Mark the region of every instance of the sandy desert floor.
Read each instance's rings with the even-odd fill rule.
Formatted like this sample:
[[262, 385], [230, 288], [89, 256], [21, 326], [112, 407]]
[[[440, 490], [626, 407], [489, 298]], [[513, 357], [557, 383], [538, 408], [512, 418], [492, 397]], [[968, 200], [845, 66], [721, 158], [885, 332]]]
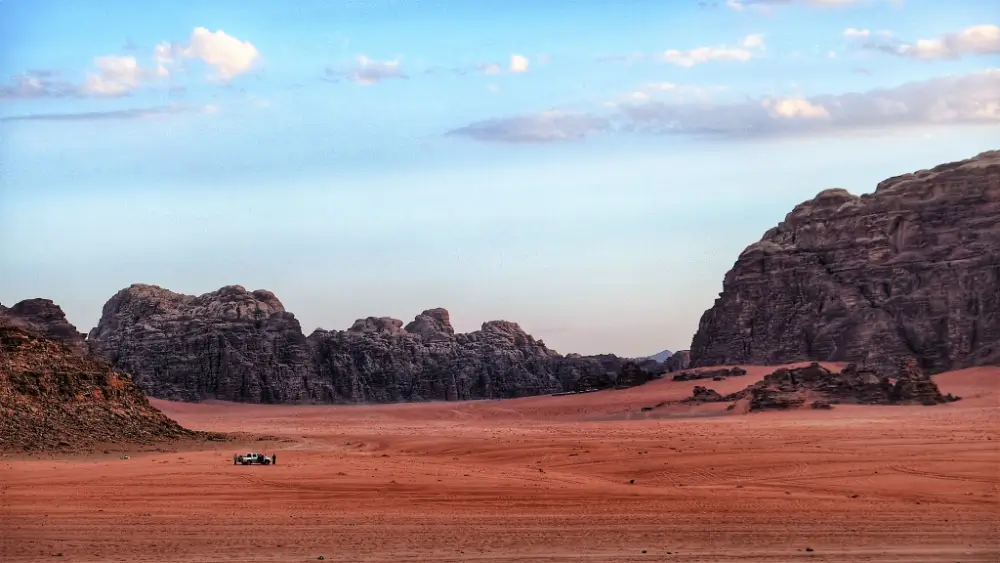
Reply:
[[[158, 452], [132, 452], [126, 461], [117, 452], [51, 457], [0, 456], [0, 560], [5, 561], [244, 561], [406, 561], [633, 562], [820, 561], [853, 562], [1000, 562], [1000, 368], [981, 368], [937, 376], [941, 390], [963, 396], [962, 402], [931, 407], [855, 407], [746, 415], [723, 412], [724, 406], [672, 407], [642, 413], [641, 408], [688, 395], [696, 382], [657, 381], [638, 388], [573, 396], [460, 403], [380, 406], [308, 407], [154, 403], [189, 428], [247, 433], [232, 443], [175, 445]], [[277, 454], [277, 466], [233, 466], [232, 454], [249, 449]], [[752, 367], [750, 375], [708, 384], [723, 393], [741, 389], [769, 370]]]

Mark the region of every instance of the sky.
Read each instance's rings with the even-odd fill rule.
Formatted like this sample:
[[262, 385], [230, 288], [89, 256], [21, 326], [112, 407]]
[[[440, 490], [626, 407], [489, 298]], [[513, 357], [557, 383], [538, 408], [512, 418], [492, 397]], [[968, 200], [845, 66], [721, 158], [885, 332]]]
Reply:
[[197, 295], [231, 284], [274, 291], [306, 331], [348, 328], [358, 317], [391, 316], [408, 321], [424, 309], [446, 307], [458, 332], [476, 330], [484, 320], [511, 319], [558, 351], [636, 356], [688, 348], [702, 313], [711, 306], [737, 256], [799, 203], [830, 187], [870, 193], [880, 180], [1000, 148], [1000, 15], [987, 0], [574, 0], [481, 2], [434, 0], [299, 0], [285, 3], [254, 1], [1, 0], [0, 5], [0, 303], [42, 296], [56, 301], [83, 332], [97, 324], [103, 304], [122, 287], [143, 282]]

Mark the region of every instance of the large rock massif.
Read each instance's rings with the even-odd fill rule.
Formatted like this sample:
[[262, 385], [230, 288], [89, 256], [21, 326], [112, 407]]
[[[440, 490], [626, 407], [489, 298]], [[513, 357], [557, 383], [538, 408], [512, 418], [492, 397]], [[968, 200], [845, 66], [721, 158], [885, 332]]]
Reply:
[[725, 278], [721, 295], [702, 318], [691, 348], [692, 366], [747, 364], [779, 364], [810, 360], [852, 362], [887, 375], [897, 374], [904, 359], [914, 358], [921, 369], [930, 373], [1000, 362], [1000, 151], [989, 151], [970, 159], [884, 180], [871, 195], [854, 196], [841, 189], [830, 189], [799, 205], [759, 241], [745, 249]]
[[92, 445], [98, 443], [150, 443], [178, 438], [195, 437], [196, 433], [186, 430], [149, 405], [146, 397], [128, 375], [115, 370], [105, 361], [88, 355], [82, 334], [67, 322], [60, 308], [50, 301], [37, 299], [22, 302], [9, 309], [0, 305], [0, 450], [45, 450]]
[[405, 326], [398, 318], [372, 317], [358, 320], [348, 330], [318, 330], [305, 338], [298, 322], [270, 292], [230, 286], [197, 297], [175, 293], [157, 286], [134, 285], [117, 293], [105, 306], [99, 323], [88, 335], [91, 349], [134, 377], [136, 382], [153, 397], [185, 401], [211, 399], [267, 403], [318, 402], [322, 403], [419, 401], [506, 398], [573, 390], [580, 379], [606, 377], [612, 385], [623, 362], [615, 356], [560, 356], [510, 321], [489, 321], [472, 333], [456, 333], [445, 309], [426, 310]]

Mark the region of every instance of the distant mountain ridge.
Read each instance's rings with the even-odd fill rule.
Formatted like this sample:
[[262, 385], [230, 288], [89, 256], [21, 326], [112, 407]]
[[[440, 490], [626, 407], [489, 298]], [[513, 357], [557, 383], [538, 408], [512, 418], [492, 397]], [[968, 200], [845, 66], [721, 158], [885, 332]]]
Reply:
[[381, 403], [413, 401], [509, 398], [575, 390], [579, 381], [601, 381], [613, 386], [627, 359], [611, 355], [594, 356], [560, 355], [510, 321], [485, 321], [479, 331], [455, 333], [447, 309], [427, 309], [406, 325], [400, 320], [387, 317], [360, 318], [348, 330], [317, 330], [306, 337], [293, 313], [287, 312], [274, 293], [232, 285], [198, 296], [179, 294], [154, 285], [135, 284], [118, 292], [105, 304], [99, 324], [87, 336], [90, 349], [133, 377], [138, 385], [153, 397], [180, 401], [221, 400], [269, 403]]
[[672, 356], [673, 356], [673, 352], [669, 350], [664, 350], [654, 355], [646, 357], [645, 359], [653, 360], [660, 363], [664, 362]]

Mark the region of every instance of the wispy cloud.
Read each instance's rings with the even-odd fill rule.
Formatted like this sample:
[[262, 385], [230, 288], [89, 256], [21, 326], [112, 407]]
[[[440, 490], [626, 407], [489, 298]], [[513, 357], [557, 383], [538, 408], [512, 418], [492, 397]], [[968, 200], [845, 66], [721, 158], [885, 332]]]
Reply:
[[670, 103], [654, 100], [638, 100], [614, 105], [615, 111], [609, 115], [545, 113], [479, 122], [448, 133], [488, 142], [549, 142], [581, 139], [599, 132], [618, 131], [663, 135], [719, 136], [741, 138], [757, 138], [804, 134], [834, 135], [855, 130], [970, 124], [1000, 125], [1000, 68], [980, 72], [909, 83], [893, 88], [856, 93], [807, 97], [767, 97], [723, 104], [704, 102]]
[[594, 133], [608, 130], [610, 123], [607, 119], [596, 116], [555, 111], [547, 111], [539, 114], [480, 121], [448, 132], [447, 135], [468, 137], [479, 141], [518, 144], [528, 144], [547, 143], [582, 139]]
[[58, 72], [46, 70], [36, 70], [15, 75], [8, 84], [0, 84], [0, 100], [19, 100], [53, 98], [69, 98], [81, 96], [79, 85], [63, 80]]
[[[881, 37], [866, 41], [861, 44], [862, 48], [907, 58], [922, 60], [958, 59], [967, 56], [975, 56], [1000, 54], [1000, 25], [976, 25], [957, 31], [943, 34], [935, 38], [918, 40], [914, 42], [906, 42], [895, 39], [887, 32], [880, 33]], [[856, 38], [868, 38], [868, 33], [847, 35]]]
[[737, 44], [696, 47], [691, 49], [671, 49], [664, 51], [650, 54], [642, 53], [636, 53], [625, 55], [600, 55], [598, 60], [632, 62], [642, 60], [651, 60], [663, 62], [686, 68], [715, 61], [746, 62], [763, 54], [767, 48], [762, 34], [749, 34]]
[[330, 79], [336, 81], [342, 79], [348, 80], [365, 85], [370, 85], [392, 79], [405, 79], [409, 77], [401, 69], [399, 60], [383, 61], [373, 60], [363, 55], [358, 56], [354, 65], [338, 68], [326, 68], [326, 76]]
[[[790, 5], [802, 5], [816, 7], [843, 7], [870, 3], [874, 0], [726, 0], [726, 5], [730, 8], [737, 11], [743, 11], [756, 8], [758, 9], [767, 10], [775, 6]], [[890, 0], [891, 3], [901, 5], [903, 0]]]
[[0, 117], [0, 122], [35, 121], [77, 122], [82, 121], [131, 120], [160, 117], [181, 114], [195, 114], [200, 113], [207, 114], [216, 113], [219, 107], [212, 105], [201, 106], [179, 105], [170, 105], [141, 108], [96, 112], [58, 113], [38, 113]]

